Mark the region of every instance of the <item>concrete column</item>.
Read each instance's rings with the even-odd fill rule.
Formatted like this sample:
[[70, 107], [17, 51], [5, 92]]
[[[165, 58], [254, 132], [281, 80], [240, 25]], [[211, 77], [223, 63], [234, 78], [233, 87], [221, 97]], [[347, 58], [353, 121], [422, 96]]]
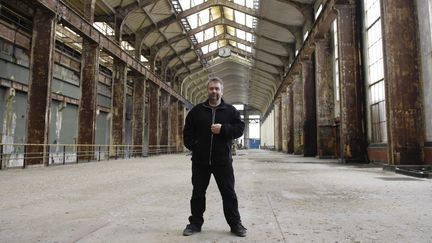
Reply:
[[317, 150], [319, 158], [326, 158], [336, 156], [336, 152], [339, 148], [336, 142], [336, 136], [334, 123], [334, 85], [330, 44], [330, 39], [323, 39], [315, 43], [316, 79], [316, 85], [317, 127]]
[[27, 146], [25, 151], [31, 158], [27, 157], [24, 162], [24, 166], [38, 164], [48, 165], [48, 149], [46, 145], [48, 141], [51, 95], [51, 85], [53, 73], [53, 67], [54, 63], [53, 54], [55, 46], [55, 28], [56, 24], [54, 20], [54, 14], [42, 8], [36, 8], [34, 13], [30, 60], [30, 72], [28, 98], [28, 102], [27, 136], [27, 144], [42, 144], [39, 146]]
[[287, 88], [287, 153], [294, 153], [294, 112], [293, 93], [293, 86], [291, 83]]
[[164, 151], [168, 152], [168, 147], [169, 122], [169, 94], [164, 91], [160, 90], [160, 104], [159, 109], [160, 119], [159, 123], [160, 145], [164, 146]]
[[345, 162], [365, 162], [366, 158], [366, 148], [364, 122], [363, 105], [363, 83], [360, 77], [360, 65], [359, 61], [360, 55], [360, 36], [359, 34], [361, 27], [358, 21], [359, 19], [356, 15], [357, 9], [354, 1], [352, 4], [336, 5], [336, 9], [338, 13], [337, 20], [338, 27], [339, 55], [339, 73], [341, 88], [341, 128], [340, 132], [341, 150], [341, 160]]
[[281, 128], [282, 132], [281, 134], [282, 140], [282, 151], [286, 153], [288, 152], [288, 134], [289, 136], [288, 127], [288, 96], [286, 91], [281, 94], [281, 110], [282, 124]]
[[418, 60], [417, 26], [415, 1], [395, 0], [382, 0], [382, 7], [381, 16], [383, 35], [384, 57], [386, 92], [387, 124], [388, 130], [388, 152], [389, 164], [399, 165], [414, 164], [423, 164], [423, 146], [424, 138], [423, 115], [421, 93], [421, 89], [422, 85], [419, 78]]
[[[97, 88], [99, 71], [98, 66], [99, 52], [99, 45], [96, 43], [92, 43], [86, 40], [83, 40], [83, 47], [81, 63], [81, 97], [79, 109], [78, 145], [86, 144], [91, 145], [95, 144], [96, 122], [97, 98]], [[90, 160], [94, 158], [94, 147], [90, 146], [78, 147], [78, 152], [79, 160]]]
[[145, 77], [137, 77], [134, 79], [133, 100], [133, 140], [132, 144], [134, 145], [134, 155], [143, 156], [143, 148], [144, 142], [143, 144], [144, 132], [144, 117], [145, 95], [145, 81], [146, 83]]
[[250, 145], [249, 144], [249, 118], [248, 109], [247, 105], [244, 105], [244, 108], [243, 113], [245, 126], [244, 131], [244, 145], [246, 149], [248, 149]]
[[281, 99], [280, 97], [275, 101], [274, 105], [275, 117], [274, 121], [275, 127], [274, 125], [274, 130], [275, 138], [274, 136], [275, 142], [275, 150], [277, 151], [281, 151], [282, 149], [282, 142], [281, 127], [282, 129], [281, 122], [281, 115], [282, 117], [281, 110]]
[[149, 125], [148, 123], [149, 129], [149, 154], [155, 154], [157, 146], [159, 145], [158, 141], [158, 137], [159, 107], [159, 90], [157, 86], [153, 83], [151, 81], [149, 84], [149, 89], [148, 93], [149, 99], [149, 121], [148, 119]]
[[95, 4], [96, 0], [84, 0], [83, 4], [84, 18], [91, 23], [95, 22], [94, 21], [94, 16]]
[[169, 107], [170, 111], [169, 110], [170, 123], [169, 142], [169, 144], [171, 152], [178, 152], [177, 147], [178, 131], [179, 128], [178, 123], [178, 117], [179, 119], [178, 112], [179, 112], [178, 108], [178, 100], [174, 97], [170, 96], [170, 103]]
[[303, 150], [304, 146], [303, 141], [304, 132], [303, 127], [304, 122], [303, 111], [303, 84], [302, 79], [300, 75], [295, 75], [293, 85], [293, 124], [294, 140], [293, 142], [294, 154], [303, 154]]
[[184, 147], [183, 144], [183, 134], [184, 116], [184, 108], [183, 103], [179, 102], [178, 103], [178, 123], [177, 138], [176, 142], [177, 146], [177, 150], [178, 152], [182, 152]]
[[[125, 121], [125, 117], [126, 83], [127, 75], [126, 64], [118, 60], [114, 60], [113, 84], [112, 86], [113, 98], [112, 102], [113, 104], [112, 135], [112, 144], [116, 145], [120, 145], [124, 144]], [[117, 148], [118, 154], [125, 148], [119, 147]]]
[[303, 90], [304, 122], [303, 126], [304, 142], [304, 156], [316, 156], [317, 152], [316, 123], [316, 102], [315, 79], [315, 75], [313, 62], [310, 60], [305, 60], [301, 62], [302, 70], [303, 86]]

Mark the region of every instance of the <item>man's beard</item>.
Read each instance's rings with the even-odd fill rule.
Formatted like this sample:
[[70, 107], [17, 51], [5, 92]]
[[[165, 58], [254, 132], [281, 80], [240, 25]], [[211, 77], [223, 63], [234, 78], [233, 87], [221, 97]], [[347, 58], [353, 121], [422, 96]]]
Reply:
[[210, 101], [218, 101], [220, 97], [220, 95], [216, 94], [211, 94], [208, 96], [209, 100]]

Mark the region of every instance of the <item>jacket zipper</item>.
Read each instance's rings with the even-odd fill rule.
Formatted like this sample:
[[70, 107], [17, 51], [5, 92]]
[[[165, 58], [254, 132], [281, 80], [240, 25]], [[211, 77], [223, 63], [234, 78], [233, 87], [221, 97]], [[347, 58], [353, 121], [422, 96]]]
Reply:
[[[213, 133], [211, 133], [210, 149], [209, 156], [209, 165], [211, 165], [212, 150], [213, 144]], [[216, 108], [211, 108], [212, 112], [212, 126], [215, 122]]]

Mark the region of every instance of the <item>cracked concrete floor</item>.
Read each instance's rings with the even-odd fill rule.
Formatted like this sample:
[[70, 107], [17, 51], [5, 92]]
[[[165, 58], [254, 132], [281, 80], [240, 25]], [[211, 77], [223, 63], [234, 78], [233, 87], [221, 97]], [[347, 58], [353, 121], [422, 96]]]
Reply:
[[234, 159], [237, 191], [240, 211], [244, 224], [248, 229], [248, 237], [241, 238], [231, 235], [223, 216], [221, 200], [213, 177], [208, 190], [205, 222], [202, 232], [189, 237], [181, 236], [189, 215], [189, 201], [192, 187], [190, 183], [190, 157], [185, 154], [167, 155], [136, 159], [86, 163], [44, 168], [12, 169], [0, 172], [0, 242], [432, 242], [432, 181], [400, 175], [367, 165], [345, 165], [333, 160], [321, 160], [267, 151], [252, 150], [238, 152]]

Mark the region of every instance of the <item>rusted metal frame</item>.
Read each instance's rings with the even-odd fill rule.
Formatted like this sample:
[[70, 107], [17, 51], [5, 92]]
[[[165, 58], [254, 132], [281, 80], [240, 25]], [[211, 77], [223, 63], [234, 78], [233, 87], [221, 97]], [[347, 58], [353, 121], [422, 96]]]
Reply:
[[292, 31], [297, 28], [297, 26], [293, 26], [280, 23], [264, 17], [259, 15], [258, 11], [254, 9], [246, 7], [242, 5], [236, 4], [233, 2], [218, 0], [209, 0], [201, 4], [195, 6], [189, 9], [184, 11], [178, 15], [178, 18], [186, 18], [186, 17], [191, 15], [208, 8], [218, 6], [223, 7], [227, 7], [232, 9], [257, 18], [262, 20], [287, 29], [290, 31]]
[[28, 50], [30, 49], [31, 35], [23, 31], [19, 28], [18, 29], [14, 26], [13, 26], [2, 20], [0, 20], [0, 37], [10, 42], [15, 44]]
[[58, 0], [37, 0], [37, 2], [62, 18], [62, 22], [80, 35], [89, 40], [94, 42], [99, 43], [100, 47], [113, 56], [123, 61], [132, 69], [143, 75], [155, 84], [159, 86], [185, 104], [186, 107], [192, 107], [192, 103], [191, 103], [166, 84], [162, 82], [155, 74], [150, 71], [140, 62], [121, 48], [116, 42], [107, 37], [102, 34], [87, 21], [83, 19], [80, 15]]
[[[187, 35], [193, 35], [200, 32], [212, 27], [219, 25], [223, 25], [226, 26], [228, 25], [234, 28], [236, 28], [252, 34], [260, 38], [268, 39], [269, 40], [280, 44], [284, 46], [288, 44], [287, 43], [278, 41], [258, 34], [253, 28], [250, 28], [244, 25], [242, 25], [233, 21], [221, 18], [211, 21], [204, 25], [198, 27], [187, 32]], [[182, 34], [175, 36], [170, 39], [168, 39], [168, 42], [173, 43], [177, 42], [183, 39], [187, 38], [187, 36], [183, 34]], [[156, 44], [157, 48], [162, 48], [165, 43]]]
[[[165, 43], [166, 42], [171, 50], [178, 56], [177, 52], [173, 46], [171, 45], [174, 43], [170, 43], [168, 40], [168, 39], [160, 29], [159, 27], [157, 30], [164, 40], [165, 41], [161, 43]], [[154, 24], [158, 24], [157, 23], [151, 16], [147, 10], [143, 9], [144, 12]], [[163, 48], [157, 48], [157, 50], [155, 56], [155, 62], [159, 53], [159, 51]], [[183, 60], [179, 57], [179, 58], [183, 64], [184, 64], [187, 69], [189, 69], [188, 67]]]
[[[322, 37], [328, 30], [332, 21], [336, 18], [337, 14], [335, 8], [335, 2], [340, 2], [337, 0], [328, 0], [323, 6], [323, 10], [317, 19], [312, 26], [310, 33], [304, 42], [288, 71], [278, 89], [272, 102], [273, 103], [278, 95], [289, 85], [289, 76], [299, 72], [299, 67], [298, 66], [301, 60], [300, 59], [310, 58], [311, 54], [313, 53], [315, 40], [316, 41], [322, 38]], [[263, 119], [264, 119], [270, 114], [271, 110], [271, 106], [269, 106], [264, 114]]]

